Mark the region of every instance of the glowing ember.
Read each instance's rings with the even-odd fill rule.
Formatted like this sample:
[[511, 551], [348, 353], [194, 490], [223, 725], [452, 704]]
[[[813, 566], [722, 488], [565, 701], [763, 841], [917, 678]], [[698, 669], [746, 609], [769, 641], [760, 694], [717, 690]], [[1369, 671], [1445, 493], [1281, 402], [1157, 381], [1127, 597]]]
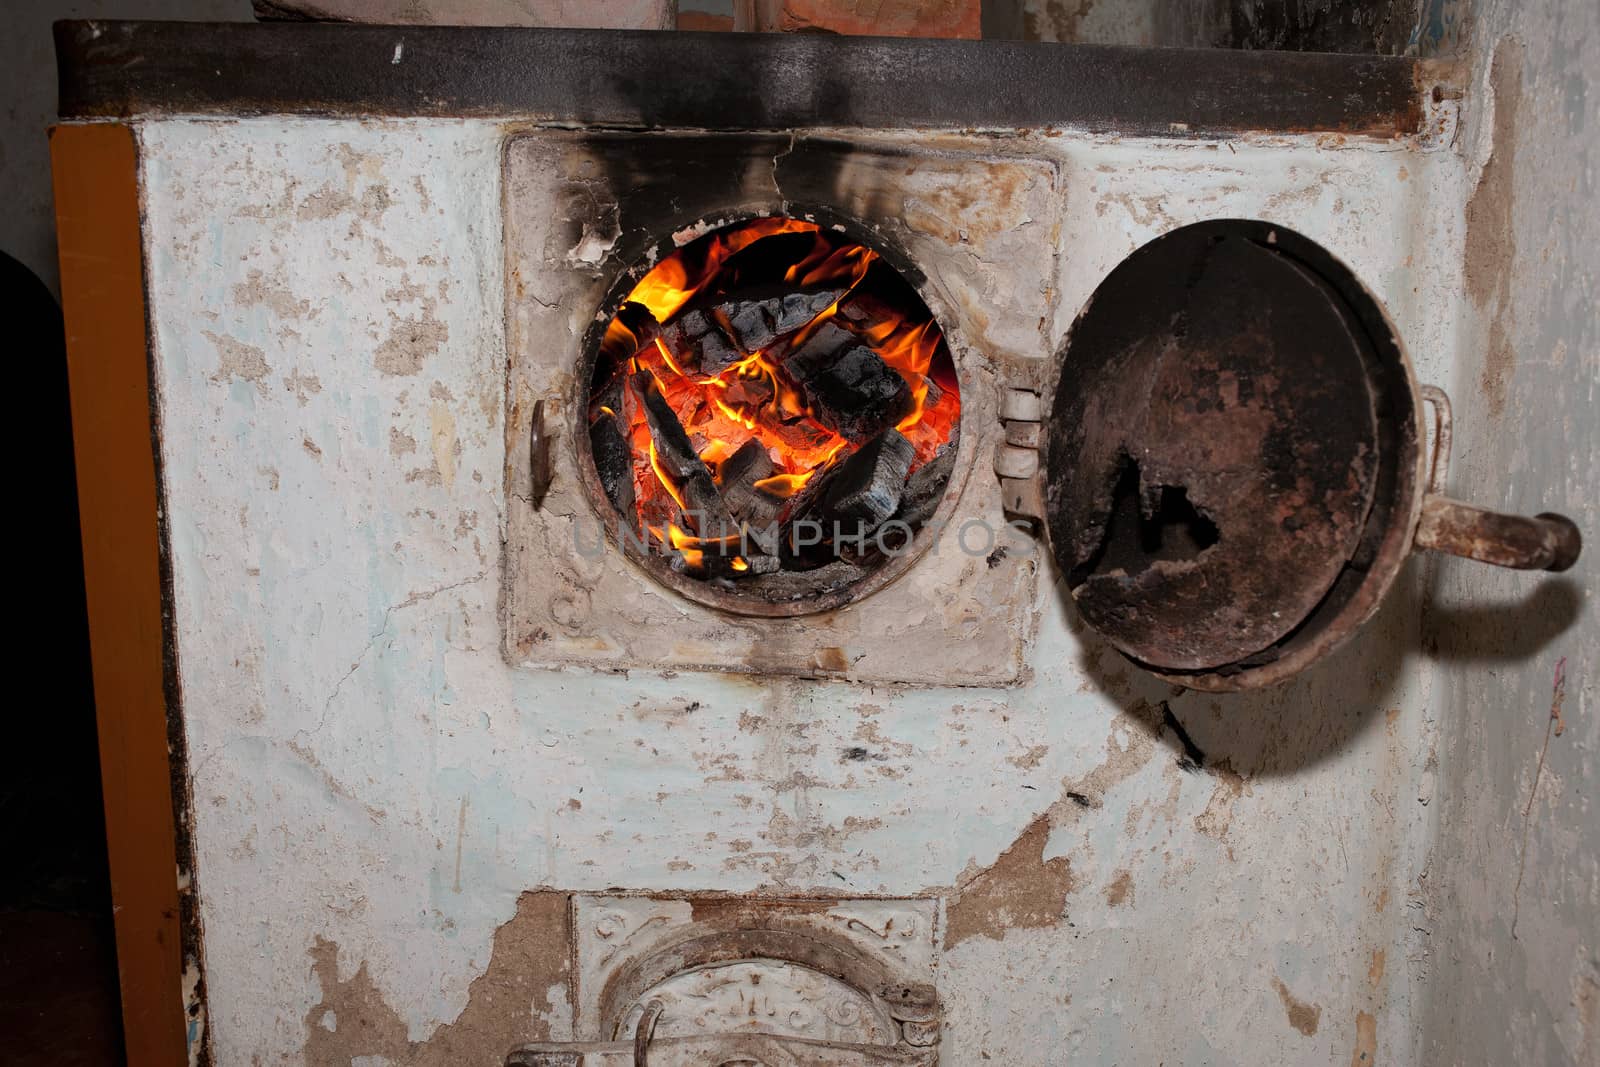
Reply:
[[[912, 288], [871, 249], [813, 224], [789, 218], [762, 218], [713, 233], [664, 258], [639, 281], [604, 331], [589, 404], [592, 439], [606, 492], [630, 524], [694, 575], [752, 580], [782, 570], [806, 570], [840, 560], [862, 568], [874, 563], [869, 535], [898, 518], [908, 533], [927, 519], [949, 480], [961, 406], [952, 361], [939, 327]], [[820, 532], [798, 537], [794, 529], [807, 521]]]

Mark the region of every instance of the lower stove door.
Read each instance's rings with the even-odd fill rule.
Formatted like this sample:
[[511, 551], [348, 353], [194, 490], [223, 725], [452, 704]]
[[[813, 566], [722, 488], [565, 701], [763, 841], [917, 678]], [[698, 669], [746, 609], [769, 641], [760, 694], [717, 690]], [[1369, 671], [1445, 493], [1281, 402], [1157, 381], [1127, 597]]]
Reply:
[[758, 1065], [762, 1067], [929, 1067], [937, 1061], [935, 1049], [845, 1044], [755, 1033], [731, 1033], [704, 1036], [593, 1043], [543, 1043], [526, 1045], [512, 1051], [505, 1061], [506, 1067], [621, 1067], [647, 1064], [651, 1067], [704, 1067], [710, 1065]]
[[769, 1067], [908, 1067], [937, 1063], [942, 1011], [934, 980], [940, 918], [934, 901], [915, 899], [758, 899], [734, 897], [677, 898], [579, 894], [571, 898], [574, 944], [575, 1041], [525, 1043], [508, 1052], [506, 1067], [586, 1067], [646, 1063], [658, 1067], [736, 1064]]

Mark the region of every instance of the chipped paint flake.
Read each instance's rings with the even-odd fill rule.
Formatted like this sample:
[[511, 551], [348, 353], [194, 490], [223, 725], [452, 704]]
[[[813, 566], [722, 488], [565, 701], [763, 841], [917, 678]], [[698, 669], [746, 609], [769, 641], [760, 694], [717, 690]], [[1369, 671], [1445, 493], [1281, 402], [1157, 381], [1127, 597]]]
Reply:
[[951, 949], [970, 937], [1003, 938], [1009, 930], [1052, 926], [1062, 920], [1067, 897], [1075, 887], [1070, 862], [1062, 856], [1047, 860], [1042, 856], [1051, 831], [1047, 817], [1037, 818], [989, 867], [962, 881], [948, 909], [946, 944]]

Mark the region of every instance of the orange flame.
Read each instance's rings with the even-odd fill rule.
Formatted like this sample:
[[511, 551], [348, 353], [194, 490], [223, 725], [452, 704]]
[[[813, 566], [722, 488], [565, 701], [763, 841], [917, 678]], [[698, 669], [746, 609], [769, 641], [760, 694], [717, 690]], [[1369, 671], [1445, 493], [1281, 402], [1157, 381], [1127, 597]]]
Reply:
[[777, 474], [754, 482], [752, 487], [782, 499], [789, 499], [808, 483], [815, 474], [817, 468], [799, 473], [789, 473]]
[[679, 489], [674, 480], [662, 467], [653, 439], [648, 446], [649, 462], [661, 484], [672, 498], [679, 508], [687, 508]]
[[719, 274], [724, 263], [732, 256], [760, 239], [779, 234], [797, 232], [817, 232], [818, 228], [813, 224], [782, 217], [768, 217], [754, 220], [717, 236], [707, 247], [705, 259], [693, 277], [681, 251], [666, 258], [649, 271], [629, 295], [628, 300], [646, 307], [658, 323], [664, 323], [707, 286]]
[[[678, 418], [700, 457], [720, 483], [724, 462], [747, 441], [759, 441], [778, 470], [753, 484], [756, 489], [787, 500], [848, 449], [850, 442], [813, 418], [804, 394], [783, 368], [782, 358], [829, 321], [855, 333], [910, 385], [911, 403], [895, 427], [914, 443], [914, 468], [928, 461], [955, 434], [961, 409], [951, 362], [940, 329], [924, 308], [913, 317], [868, 293], [859, 305], [855, 298], [879, 257], [871, 249], [794, 218], [762, 218], [709, 235], [662, 259], [640, 279], [615, 317], [608, 323], [600, 346], [605, 367], [644, 369]], [[813, 242], [782, 270], [783, 283], [799, 288], [838, 287], [842, 295], [772, 351], [741, 352], [737, 360], [714, 375], [692, 370], [693, 353], [676, 352], [659, 330], [701, 294], [736, 291], [745, 260], [729, 263], [737, 253], [770, 236], [811, 233]], [[727, 549], [727, 538], [700, 539], [680, 525], [679, 514], [686, 510], [682, 494], [658, 456], [641, 405], [632, 400], [621, 406], [635, 453], [635, 487], [639, 518], [660, 544], [681, 553], [690, 567], [703, 567], [706, 548]], [[748, 570], [748, 561], [732, 556], [728, 562], [734, 571]], [[726, 338], [737, 335], [714, 309]], [[850, 317], [839, 314], [846, 302], [853, 306]]]
[[678, 366], [665, 342], [659, 336], [655, 340], [655, 344], [667, 365], [674, 373], [680, 377], [684, 376], [684, 371]]
[[[701, 538], [690, 533], [674, 522], [667, 526], [667, 542], [673, 550], [680, 554], [688, 566], [698, 569], [705, 567], [705, 554], [708, 549], [724, 549], [736, 546], [740, 541], [740, 534], [736, 532], [718, 537]], [[748, 563], [742, 557], [734, 556], [727, 561], [734, 571], [748, 570]]]

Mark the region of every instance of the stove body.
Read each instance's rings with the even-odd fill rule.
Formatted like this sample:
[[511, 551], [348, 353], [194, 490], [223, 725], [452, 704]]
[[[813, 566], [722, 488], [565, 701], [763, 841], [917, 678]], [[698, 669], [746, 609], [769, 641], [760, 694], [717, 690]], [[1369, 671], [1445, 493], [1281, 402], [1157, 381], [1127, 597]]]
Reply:
[[[1314, 239], [1346, 261], [1386, 305], [1422, 378], [1461, 387], [1468, 162], [1454, 149], [1460, 107], [1418, 95], [1409, 131], [1156, 128], [1117, 129], [1075, 118], [992, 126], [887, 121], [741, 121], [716, 130], [655, 115], [630, 123], [480, 108], [332, 106], [320, 117], [193, 100], [133, 114], [187, 811], [195, 905], [189, 1042], [219, 1063], [497, 1063], [517, 1043], [628, 1040], [651, 997], [710, 1034], [752, 1015], [805, 1040], [893, 1044], [914, 1063], [1414, 1061], [1428, 959], [1427, 882], [1438, 747], [1437, 668], [1419, 654], [1420, 567], [1403, 577], [1386, 611], [1330, 662], [1277, 690], [1222, 698], [1175, 690], [1137, 671], [1078, 625], [1040, 539], [1009, 524], [993, 462], [1011, 394], [1044, 391], [1072, 320], [1100, 280], [1138, 245], [1176, 226], [1209, 218], [1270, 218]], [[579, 552], [594, 506], [576, 475], [573, 368], [604, 293], [655, 241], [742, 214], [822, 210], [848, 218], [916, 264], [962, 375], [963, 435], [945, 531], [896, 582], [838, 610], [787, 619], [740, 618], [677, 597], [616, 552]], [[542, 398], [556, 428], [551, 491], [536, 506], [527, 493], [531, 407]], [[393, 32], [393, 64], [430, 47]]]

